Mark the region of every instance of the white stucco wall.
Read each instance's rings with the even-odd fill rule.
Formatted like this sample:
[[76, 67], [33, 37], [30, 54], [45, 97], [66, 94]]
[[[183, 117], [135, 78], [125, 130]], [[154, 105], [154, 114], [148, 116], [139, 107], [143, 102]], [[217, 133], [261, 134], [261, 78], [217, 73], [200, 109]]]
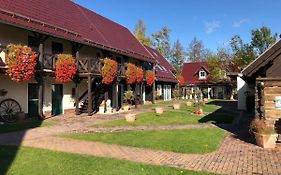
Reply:
[[[4, 97], [2, 99], [10, 98], [14, 99], [19, 102], [23, 111], [27, 113], [28, 111], [28, 93], [27, 95], [28, 84], [26, 83], [17, 83], [13, 81], [8, 77], [6, 75], [0, 74], [0, 89], [4, 89], [8, 91], [7, 95]], [[0, 100], [1, 101], [1, 98]]]
[[237, 84], [238, 100], [238, 110], [246, 110], [247, 106], [246, 108], [247, 105], [246, 104], [246, 96], [245, 94], [248, 88], [248, 86], [246, 82], [241, 78], [241, 75], [237, 77]]

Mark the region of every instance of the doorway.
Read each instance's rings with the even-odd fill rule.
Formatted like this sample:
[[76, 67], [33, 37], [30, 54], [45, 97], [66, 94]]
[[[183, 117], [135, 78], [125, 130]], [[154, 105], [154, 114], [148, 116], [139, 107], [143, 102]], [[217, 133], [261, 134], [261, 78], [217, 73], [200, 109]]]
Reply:
[[59, 84], [53, 84], [52, 87], [52, 116], [54, 116], [61, 115], [63, 112], [62, 99], [63, 101], [63, 85]]
[[39, 115], [38, 111], [39, 93], [39, 85], [35, 83], [32, 83], [28, 84], [28, 116], [31, 117], [38, 117]]

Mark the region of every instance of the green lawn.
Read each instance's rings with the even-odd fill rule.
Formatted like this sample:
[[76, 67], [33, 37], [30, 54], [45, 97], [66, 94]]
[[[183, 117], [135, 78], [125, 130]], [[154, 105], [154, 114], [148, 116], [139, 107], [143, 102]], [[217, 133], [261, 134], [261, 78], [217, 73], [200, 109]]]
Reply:
[[20, 131], [34, 128], [39, 127], [41, 127], [50, 126], [54, 124], [53, 122], [45, 120], [46, 121], [38, 121], [38, 120], [34, 118], [35, 119], [29, 119], [22, 123], [7, 124], [1, 125], [0, 126], [0, 133], [4, 133]]
[[231, 123], [235, 117], [235, 113], [211, 113], [207, 115], [196, 115], [192, 114], [189, 112], [177, 111], [173, 111], [169, 110], [160, 115], [153, 112], [145, 113], [136, 115], [137, 119], [134, 123], [125, 122], [127, 121], [124, 119], [119, 119], [102, 123], [93, 126], [96, 127], [106, 127], [125, 126], [147, 126], [168, 125], [183, 125], [190, 124], [211, 123]]
[[211, 152], [215, 151], [220, 143], [223, 139], [225, 135], [225, 131], [221, 129], [217, 128], [209, 128], [207, 129], [195, 129], [173, 130], [147, 131], [129, 131], [125, 132], [105, 133], [91, 133], [83, 134], [85, 133], [72, 134], [64, 135], [64, 137], [83, 140], [102, 142], [112, 144], [124, 145], [129, 146], [161, 150], [176, 152], [185, 153], [197, 153], [202, 154]]
[[[177, 175], [181, 174], [186, 175], [206, 175], [209, 173], [189, 171], [180, 169], [158, 166], [146, 165], [123, 160], [118, 160], [106, 158], [102, 158], [90, 156], [84, 156], [73, 154], [64, 153], [31, 148], [21, 148], [17, 151], [15, 147], [0, 146], [0, 160], [1, 164], [0, 169], [0, 174], [15, 175], [29, 175], [33, 174], [48, 175], [105, 175], [155, 175], [159, 174], [168, 175]], [[16, 158], [14, 159], [15, 154], [16, 154]]]

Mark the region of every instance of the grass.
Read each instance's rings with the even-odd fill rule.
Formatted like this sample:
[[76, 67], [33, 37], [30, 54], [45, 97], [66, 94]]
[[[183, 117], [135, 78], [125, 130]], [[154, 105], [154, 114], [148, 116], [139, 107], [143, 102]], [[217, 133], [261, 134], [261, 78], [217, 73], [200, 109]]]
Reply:
[[[219, 109], [220, 109], [220, 107], [215, 105], [205, 104], [206, 105], [202, 106], [203, 111], [206, 112], [210, 112], [208, 113], [214, 112]], [[188, 106], [184, 104], [184, 105], [182, 104], [180, 108], [182, 110], [186, 110], [192, 112], [196, 109], [198, 108], [194, 106]]]
[[6, 133], [20, 131], [34, 128], [41, 127], [51, 126], [55, 123], [46, 120], [44, 121], [40, 121], [35, 118], [33, 118], [31, 119], [26, 121], [22, 123], [18, 123], [8, 124], [0, 125], [0, 133]]
[[153, 112], [139, 114], [136, 116], [137, 120], [133, 123], [126, 122], [126, 120], [124, 119], [119, 119], [102, 123], [93, 126], [96, 127], [105, 127], [126, 126], [150, 126], [169, 125], [183, 125], [192, 124], [213, 123], [217, 123], [215, 124], [224, 123], [231, 123], [235, 117], [235, 113], [213, 113], [206, 115], [200, 116], [202, 115], [196, 115], [189, 113], [191, 112], [173, 111], [167, 111], [160, 115]]
[[191, 171], [179, 169], [160, 166], [147, 165], [123, 160], [118, 160], [106, 158], [102, 158], [90, 156], [85, 156], [73, 154], [57, 152], [53, 151], [49, 151], [41, 149], [27, 148], [21, 147], [18, 151], [16, 147], [15, 147], [0, 146], [0, 160], [1, 164], [0, 169], [0, 174], [15, 175], [13, 174], [28, 175], [32, 174], [49, 175], [58, 175], [56, 174], [65, 175], [104, 175], [102, 174], [111, 175], [147, 175], [156, 174], [177, 175], [181, 174], [186, 175], [206, 175], [209, 173]]
[[221, 129], [217, 128], [209, 128], [205, 129], [195, 129], [173, 130], [147, 131], [133, 131], [110, 133], [83, 133], [63, 135], [67, 138], [101, 142], [112, 144], [115, 144], [129, 146], [152, 149], [168, 151], [183, 153], [196, 153], [200, 154], [209, 153], [215, 151], [225, 135], [225, 131]]

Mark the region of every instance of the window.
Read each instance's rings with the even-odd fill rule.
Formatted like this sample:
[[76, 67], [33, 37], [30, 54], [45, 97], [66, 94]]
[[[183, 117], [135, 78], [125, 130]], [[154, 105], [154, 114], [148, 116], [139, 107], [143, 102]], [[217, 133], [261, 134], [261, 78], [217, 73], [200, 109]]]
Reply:
[[199, 74], [199, 79], [206, 79], [206, 72], [204, 71], [200, 71]]
[[62, 54], [63, 52], [63, 45], [61, 43], [53, 42], [52, 43], [52, 54]]
[[28, 36], [28, 47], [29, 47], [33, 50], [38, 52], [39, 47], [39, 43], [37, 39], [36, 38], [32, 36]]

